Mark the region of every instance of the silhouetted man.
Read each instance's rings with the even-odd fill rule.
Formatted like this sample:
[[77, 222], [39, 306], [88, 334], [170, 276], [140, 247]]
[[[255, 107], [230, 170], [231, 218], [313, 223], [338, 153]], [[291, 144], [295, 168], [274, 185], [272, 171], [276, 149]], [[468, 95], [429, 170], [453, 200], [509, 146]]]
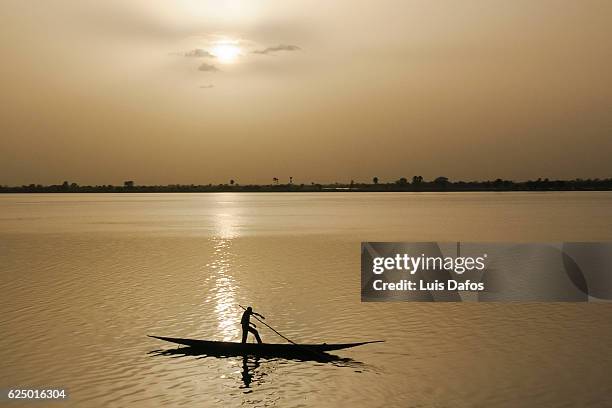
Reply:
[[260, 318], [265, 319], [263, 316], [253, 311], [250, 305], [245, 311], [242, 316], [241, 320], [242, 330], [242, 343], [246, 343], [247, 337], [249, 332], [253, 333], [255, 337], [257, 342], [261, 344], [262, 341], [257, 330], [255, 329], [256, 325], [250, 322], [250, 316], [253, 315], [259, 316]]

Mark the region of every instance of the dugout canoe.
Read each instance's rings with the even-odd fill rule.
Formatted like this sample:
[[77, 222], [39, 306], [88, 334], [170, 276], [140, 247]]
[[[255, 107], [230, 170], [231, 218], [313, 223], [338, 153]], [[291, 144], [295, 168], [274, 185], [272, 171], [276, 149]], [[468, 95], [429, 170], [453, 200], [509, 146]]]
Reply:
[[381, 341], [370, 341], [350, 343], [326, 344], [295, 344], [287, 343], [283, 344], [273, 343], [243, 343], [178, 338], [155, 336], [149, 335], [149, 337], [193, 348], [205, 354], [218, 355], [258, 355], [263, 356], [294, 357], [302, 355], [322, 353], [355, 347], [367, 344], [383, 342]]

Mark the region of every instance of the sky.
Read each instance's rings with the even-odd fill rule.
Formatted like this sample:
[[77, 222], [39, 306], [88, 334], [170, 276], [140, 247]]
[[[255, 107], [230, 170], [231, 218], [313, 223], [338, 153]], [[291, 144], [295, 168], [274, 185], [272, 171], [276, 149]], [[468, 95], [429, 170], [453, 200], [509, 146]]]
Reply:
[[271, 183], [274, 177], [295, 183], [369, 181], [376, 175], [382, 182], [420, 175], [429, 180], [442, 175], [454, 180], [612, 177], [612, 3], [608, 0], [462, 0], [337, 0], [331, 1], [197, 0], [78, 0], [3, 0], [0, 4], [0, 47], [3, 53], [0, 68], [0, 185], [55, 184], [66, 180], [83, 184], [117, 184], [133, 179], [137, 184], [210, 183]]

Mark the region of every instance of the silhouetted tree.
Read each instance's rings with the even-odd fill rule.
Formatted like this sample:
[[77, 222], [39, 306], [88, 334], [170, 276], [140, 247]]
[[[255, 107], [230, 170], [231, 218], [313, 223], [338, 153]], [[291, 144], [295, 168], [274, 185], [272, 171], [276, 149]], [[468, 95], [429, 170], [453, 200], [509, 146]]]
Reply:
[[274, 184], [278, 184], [279, 180], [277, 177], [274, 177], [273, 180]]
[[422, 183], [423, 179], [423, 177], [421, 176], [413, 176], [412, 179], [412, 183], [414, 184], [418, 184]]
[[234, 185], [235, 184], [235, 180], [233, 179], [230, 180], [230, 185]]
[[408, 180], [404, 177], [400, 178], [400, 179], [396, 181], [396, 184], [403, 186], [409, 185], [408, 184]]
[[293, 184], [293, 178], [291, 175], [289, 178], [289, 184]]
[[448, 183], [449, 181], [450, 180], [446, 177], [440, 176], [441, 177], [437, 177], [434, 181], [435, 184], [444, 185]]
[[378, 177], [374, 177], [373, 180], [373, 182], [375, 185], [378, 184], [379, 180]]

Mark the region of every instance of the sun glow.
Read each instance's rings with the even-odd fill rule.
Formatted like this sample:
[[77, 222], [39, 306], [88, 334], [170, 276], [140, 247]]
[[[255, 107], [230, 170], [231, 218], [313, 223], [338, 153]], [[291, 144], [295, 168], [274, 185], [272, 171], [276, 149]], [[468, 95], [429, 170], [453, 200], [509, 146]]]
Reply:
[[235, 62], [239, 55], [241, 51], [239, 47], [235, 43], [227, 42], [221, 42], [223, 43], [218, 43], [213, 46], [210, 52], [218, 59], [220, 63], [228, 64]]

